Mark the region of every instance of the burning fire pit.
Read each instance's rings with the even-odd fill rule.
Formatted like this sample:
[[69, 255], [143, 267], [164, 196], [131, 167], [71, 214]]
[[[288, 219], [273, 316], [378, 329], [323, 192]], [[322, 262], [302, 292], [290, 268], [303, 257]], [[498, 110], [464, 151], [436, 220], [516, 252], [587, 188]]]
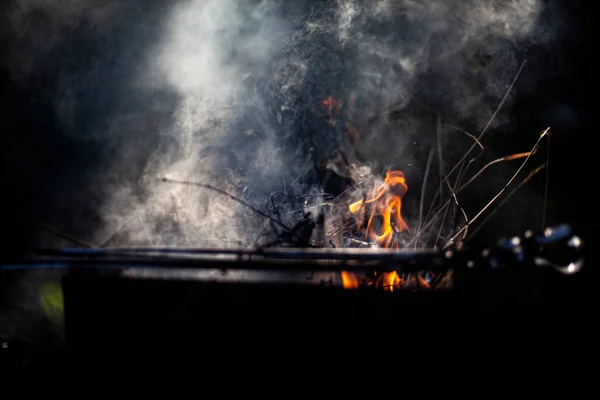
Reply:
[[[489, 1], [480, 4], [346, 1], [313, 3], [187, 1], [168, 5], [147, 5], [153, 17], [129, 4], [98, 12], [84, 12], [83, 22], [63, 25], [58, 22], [81, 11], [64, 13], [39, 26], [59, 27], [61, 48], [37, 46], [39, 34], [29, 40], [57, 63], [45, 63], [17, 51], [29, 42], [18, 34], [10, 74], [29, 78], [16, 88], [48, 85], [45, 93], [28, 93], [19, 107], [42, 107], [37, 99], [59, 99], [44, 106], [56, 113], [30, 126], [32, 130], [53, 125], [68, 141], [56, 140], [58, 149], [86, 134], [92, 146], [63, 153], [103, 155], [85, 177], [60, 173], [75, 182], [91, 182], [85, 191], [50, 197], [49, 203], [66, 204], [62, 210], [49, 207], [40, 215], [88, 237], [83, 241], [36, 220], [31, 225], [82, 247], [38, 246], [26, 257], [0, 265], [1, 271], [62, 270], [62, 292], [53, 284], [40, 291], [41, 307], [55, 325], [65, 324], [67, 350], [78, 367], [108, 357], [141, 364], [132, 354], [184, 354], [192, 350], [205, 355], [207, 346], [220, 350], [219, 358], [251, 362], [270, 354], [280, 365], [317, 349], [348, 354], [363, 352], [389, 358], [391, 345], [413, 346], [416, 354], [433, 342], [452, 341], [469, 347], [473, 336], [511, 332], [516, 327], [543, 334], [574, 305], [571, 282], [583, 266], [582, 239], [566, 225], [478, 245], [467, 245], [491, 215], [520, 188], [543, 170], [547, 173], [542, 195], [537, 196], [543, 230], [546, 226], [550, 127], [535, 138], [538, 122], [518, 133], [533, 146], [495, 159], [486, 159], [483, 136], [490, 130], [501, 131], [504, 110], [525, 64], [521, 44], [538, 42], [543, 7], [537, 0], [520, 6]], [[464, 192], [495, 164], [522, 160], [515, 172], [500, 171], [481, 193], [469, 196]], [[116, 29], [110, 13], [122, 9], [128, 29]], [[28, 126], [29, 115], [18, 113], [16, 127]], [[29, 21], [16, 6], [12, 21]], [[73, 54], [83, 54], [84, 61], [60, 59]], [[40, 75], [19, 74], [24, 64]], [[19, 170], [24, 157], [16, 156], [14, 170]], [[73, 34], [73, 48], [61, 35]], [[60, 188], [74, 185], [56, 178]], [[523, 169], [528, 175], [512, 186]], [[548, 151], [539, 151], [542, 140]]]

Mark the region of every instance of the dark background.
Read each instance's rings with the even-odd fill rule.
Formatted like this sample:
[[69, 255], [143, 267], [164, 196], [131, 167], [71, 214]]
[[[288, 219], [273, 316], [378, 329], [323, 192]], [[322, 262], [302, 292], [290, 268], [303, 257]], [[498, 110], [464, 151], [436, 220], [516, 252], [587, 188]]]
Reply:
[[[564, 2], [566, 17], [565, 22], [571, 29], [565, 31], [551, 48], [543, 50], [532, 48], [531, 57], [539, 60], [533, 73], [539, 73], [542, 78], [534, 90], [524, 90], [520, 92], [514, 109], [518, 130], [530, 130], [537, 126], [549, 126], [551, 130], [549, 169], [550, 173], [549, 194], [549, 223], [571, 223], [591, 234], [599, 225], [589, 205], [589, 189], [592, 182], [588, 177], [592, 177], [593, 131], [592, 125], [593, 119], [592, 99], [589, 92], [589, 83], [593, 78], [594, 59], [590, 57], [592, 42], [592, 28], [586, 1]], [[545, 75], [545, 71], [552, 71], [554, 67], [561, 72], [555, 75], [551, 74]], [[515, 136], [513, 143], [519, 143]], [[547, 150], [542, 146], [542, 153]]]
[[[0, 66], [0, 180], [3, 189], [0, 193], [0, 227], [3, 233], [0, 258], [12, 258], [36, 243], [39, 233], [37, 223], [50, 221], [59, 225], [63, 219], [76, 222], [81, 214], [81, 223], [62, 226], [75, 236], [87, 234], [101, 218], [98, 206], [105, 194], [100, 187], [97, 193], [80, 194], [76, 188], [87, 186], [104, 167], [107, 157], [119, 146], [118, 142], [107, 145], [92, 141], [83, 141], [65, 134], [53, 108], [51, 94], [62, 68], [84, 68], [102, 46], [83, 24], [71, 33], [73, 40], [57, 46], [47, 55], [43, 67], [38, 67], [25, 79], [14, 79], [7, 66], [15, 46], [28, 46], [27, 42], [15, 43], [13, 34], [0, 31]], [[551, 126], [549, 178], [548, 224], [570, 223], [584, 238], [588, 251], [588, 265], [593, 268], [596, 256], [590, 249], [594, 247], [599, 227], [595, 202], [595, 193], [598, 152], [595, 143], [593, 92], [595, 60], [592, 36], [592, 14], [587, 1], [558, 1], [561, 26], [551, 46], [531, 46], [523, 55], [529, 62], [515, 88], [515, 101], [511, 106], [511, 124], [497, 129], [487, 148], [493, 148], [491, 158], [529, 150], [535, 141], [535, 133]], [[483, 229], [473, 245], [485, 244], [502, 236], [522, 233], [524, 228], [541, 229], [540, 195], [544, 192], [545, 180], [542, 172], [525, 191], [536, 193], [535, 202], [527, 195], [514, 197]], [[141, 175], [145, 159], [153, 149], [142, 142], [132, 160], [132, 169], [123, 172], [123, 179], [134, 181]], [[87, 99], [99, 95], [98, 108], [87, 110], [82, 129], [95, 123], [94, 116], [115, 105], [110, 103], [110, 96], [103, 100], [104, 89], [83, 94]], [[467, 207], [476, 208], [481, 198], [489, 199], [497, 192], [498, 186], [475, 189], [464, 201]], [[160, 7], [149, 7], [144, 16], [130, 15], [133, 20], [140, 18], [147, 24], [160, 24], [165, 11]], [[124, 24], [106, 36], [127, 46], [128, 25]], [[13, 286], [14, 280], [3, 277], [1, 290], [5, 293], [26, 292], [24, 284]], [[151, 138], [161, 126], [159, 115], [145, 126], [138, 128]], [[111, 76], [111, 87], [117, 87], [131, 77], [126, 73]], [[419, 193], [419, 183], [414, 174], [409, 182], [412, 193]], [[167, 104], [172, 94], [162, 93], [162, 97]], [[545, 155], [547, 143], [543, 143], [539, 155]], [[129, 101], [136, 106], [140, 99], [133, 97]], [[157, 38], [147, 35], [148, 45]], [[426, 155], [417, 157], [423, 165]], [[83, 64], [69, 65], [78, 59]], [[510, 176], [510, 170], [505, 170], [505, 176]]]

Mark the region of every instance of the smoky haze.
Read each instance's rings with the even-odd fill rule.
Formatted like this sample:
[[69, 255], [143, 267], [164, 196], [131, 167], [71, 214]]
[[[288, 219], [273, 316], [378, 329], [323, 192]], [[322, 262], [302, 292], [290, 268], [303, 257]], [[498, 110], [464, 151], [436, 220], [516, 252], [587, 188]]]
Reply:
[[[527, 46], [549, 44], [556, 33], [553, 19], [540, 19], [547, 7], [541, 0], [513, 1], [386, 0], [382, 1], [267, 1], [197, 0], [177, 1], [23, 0], [10, 2], [4, 9], [2, 78], [8, 89], [4, 111], [9, 134], [3, 149], [5, 183], [19, 189], [3, 200], [15, 211], [9, 221], [21, 227], [15, 237], [35, 244], [55, 246], [72, 245], [34, 228], [39, 221], [95, 245], [147, 244], [226, 247], [252, 245], [264, 229], [263, 220], [235, 201], [210, 190], [158, 181], [163, 177], [200, 182], [223, 189], [255, 207], [266, 211], [273, 191], [296, 196], [322, 192], [315, 169], [347, 144], [347, 125], [357, 129], [356, 160], [376, 174], [393, 165], [401, 165], [410, 181], [421, 180], [427, 153], [434, 144], [436, 119], [481, 130], [490, 118], [524, 59]], [[331, 124], [321, 102], [329, 96], [345, 101], [338, 122]], [[278, 214], [290, 226], [304, 213], [291, 205]], [[494, 126], [510, 123], [511, 96]], [[448, 158], [459, 151], [446, 140]], [[415, 199], [420, 188], [408, 186]]]

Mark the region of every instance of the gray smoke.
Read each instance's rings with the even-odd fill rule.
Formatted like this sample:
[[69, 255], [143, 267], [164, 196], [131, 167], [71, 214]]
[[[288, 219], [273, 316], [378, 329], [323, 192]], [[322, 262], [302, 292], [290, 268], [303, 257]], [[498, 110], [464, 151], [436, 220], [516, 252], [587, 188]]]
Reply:
[[[12, 43], [6, 65], [14, 81], [25, 81], [51, 63], [52, 84], [47, 93], [62, 134], [70, 140], [93, 147], [95, 165], [74, 178], [67, 200], [55, 205], [63, 228], [81, 233], [89, 241], [100, 245], [125, 226], [110, 244], [212, 245], [221, 247], [253, 244], [262, 231], [264, 221], [233, 200], [206, 189], [159, 182], [162, 177], [200, 182], [228, 191], [257, 208], [267, 211], [272, 192], [290, 197], [320, 192], [313, 170], [346, 145], [346, 129], [339, 120], [333, 129], [320, 102], [330, 96], [344, 100], [341, 117], [358, 130], [358, 158], [378, 175], [380, 168], [397, 163], [424, 164], [437, 114], [456, 123], [466, 121], [480, 129], [487, 122], [523, 60], [522, 52], [526, 45], [552, 38], [552, 25], [541, 29], [537, 21], [543, 9], [542, 1], [349, 0], [280, 2], [276, 1], [191, 0], [175, 2], [148, 2], [24, 0], [12, 3], [6, 12], [9, 30], [2, 35]], [[290, 226], [304, 213], [294, 205], [280, 211], [280, 218]], [[495, 123], [507, 122], [506, 114]]]

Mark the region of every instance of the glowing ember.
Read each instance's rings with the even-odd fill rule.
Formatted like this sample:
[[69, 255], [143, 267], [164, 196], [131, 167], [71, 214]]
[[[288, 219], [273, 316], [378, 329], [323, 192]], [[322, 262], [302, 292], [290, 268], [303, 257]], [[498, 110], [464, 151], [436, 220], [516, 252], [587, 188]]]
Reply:
[[403, 282], [396, 271], [380, 274], [375, 274], [371, 279], [348, 271], [341, 271], [342, 282], [344, 289], [356, 289], [360, 288], [361, 284], [368, 287], [374, 287], [378, 289], [382, 289], [388, 291], [394, 291], [395, 288], [400, 288]]
[[423, 277], [419, 276], [418, 275], [419, 284], [423, 287], [427, 289], [430, 289], [430, 285]]
[[341, 109], [344, 103], [343, 100], [338, 99], [334, 99], [331, 95], [327, 99], [322, 101], [322, 104], [326, 105], [328, 109], [329, 119], [329, 121], [330, 125], [334, 125], [333, 116], [334, 118], [334, 108], [335, 110], [335, 116], [339, 116], [341, 111]]
[[341, 274], [342, 278], [343, 286], [346, 289], [355, 289], [359, 288], [359, 284], [360, 284], [359, 280], [356, 274], [350, 272], [344, 271], [342, 271]]

